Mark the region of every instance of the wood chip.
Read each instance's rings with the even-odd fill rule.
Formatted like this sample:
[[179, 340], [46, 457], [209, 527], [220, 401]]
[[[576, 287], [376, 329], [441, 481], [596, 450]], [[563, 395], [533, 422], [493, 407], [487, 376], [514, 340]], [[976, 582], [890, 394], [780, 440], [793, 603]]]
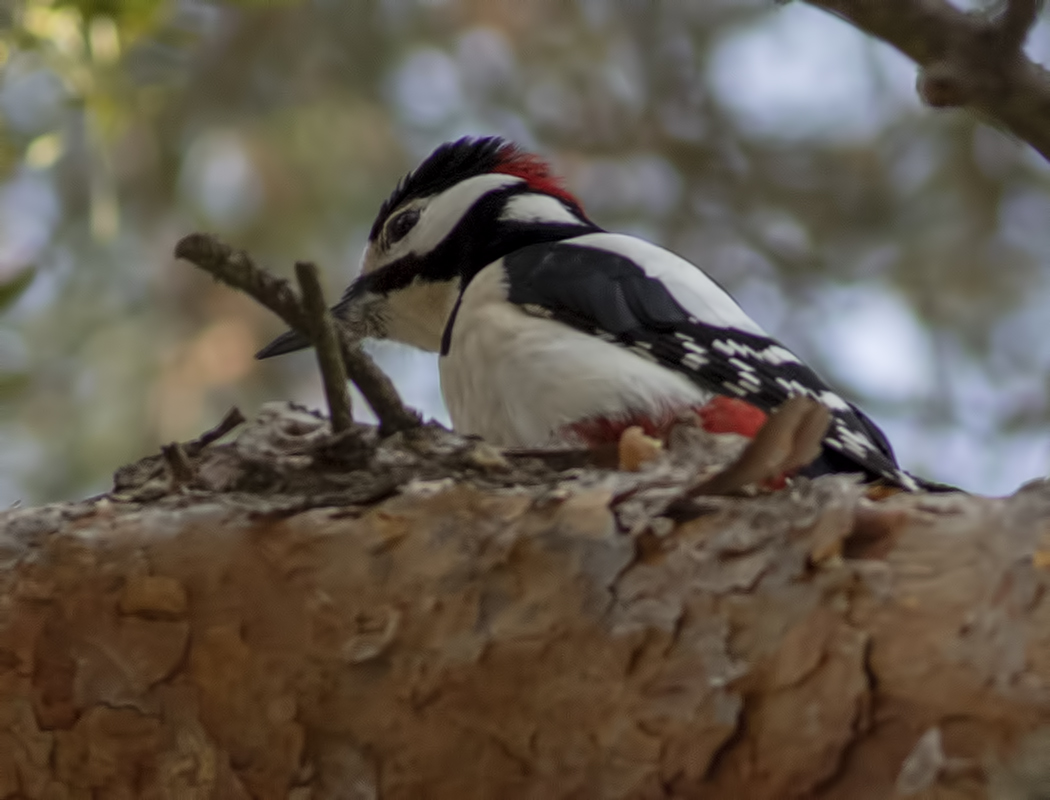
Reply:
[[626, 429], [620, 437], [618, 448], [618, 464], [621, 471], [639, 472], [644, 465], [657, 459], [663, 450], [663, 446], [660, 440], [648, 436], [640, 426], [633, 426]]

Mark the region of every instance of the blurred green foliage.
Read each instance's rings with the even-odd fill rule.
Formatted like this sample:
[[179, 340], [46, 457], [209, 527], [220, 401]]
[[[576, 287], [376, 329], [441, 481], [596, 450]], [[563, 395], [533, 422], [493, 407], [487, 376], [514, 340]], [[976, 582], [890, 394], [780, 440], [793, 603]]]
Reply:
[[4, 311], [7, 307], [13, 305], [14, 303], [29, 286], [35, 274], [35, 270], [31, 268], [25, 268], [25, 269], [0, 282], [0, 312]]
[[[194, 436], [235, 402], [249, 413], [267, 398], [320, 398], [309, 357], [256, 365], [250, 354], [281, 327], [263, 311], [169, 256], [175, 240], [192, 230], [212, 230], [283, 272], [299, 257], [323, 264], [334, 297], [351, 277], [373, 213], [400, 175], [440, 141], [468, 133], [502, 133], [551, 156], [598, 223], [661, 241], [699, 264], [738, 295], [745, 307], [886, 425], [908, 466], [979, 489], [1005, 489], [1046, 470], [1050, 352], [1045, 329], [1050, 171], [1032, 153], [962, 113], [935, 114], [918, 106], [906, 62], [804, 4], [781, 6], [758, 0], [707, 0], [697, 3], [523, 3], [516, 0], [241, 0], [23, 0], [0, 12], [0, 306], [0, 475], [0, 502], [61, 498], [103, 488], [113, 468], [174, 438]], [[438, 413], [433, 362], [386, 348], [379, 354], [411, 399]]]

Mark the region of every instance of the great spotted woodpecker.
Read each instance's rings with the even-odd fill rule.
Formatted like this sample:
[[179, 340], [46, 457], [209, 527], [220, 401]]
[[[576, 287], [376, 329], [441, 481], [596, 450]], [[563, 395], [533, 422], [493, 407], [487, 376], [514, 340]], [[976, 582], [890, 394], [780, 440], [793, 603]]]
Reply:
[[[333, 310], [364, 336], [387, 338], [439, 353], [441, 388], [455, 429], [502, 446], [525, 447], [556, 443], [593, 444], [616, 438], [629, 425], [641, 424], [651, 435], [660, 433], [685, 410], [695, 409], [708, 430], [753, 435], [767, 414], [795, 394], [814, 398], [832, 413], [821, 456], [804, 473], [852, 472], [912, 491], [932, 485], [901, 470], [884, 435], [859, 409], [839, 396], [793, 354], [761, 329], [714, 280], [693, 264], [660, 247], [635, 237], [606, 232], [592, 221], [543, 160], [497, 137], [461, 139], [441, 146], [401, 182], [382, 205], [371, 230], [360, 274]], [[257, 354], [264, 359], [307, 347], [307, 339], [289, 331]]]

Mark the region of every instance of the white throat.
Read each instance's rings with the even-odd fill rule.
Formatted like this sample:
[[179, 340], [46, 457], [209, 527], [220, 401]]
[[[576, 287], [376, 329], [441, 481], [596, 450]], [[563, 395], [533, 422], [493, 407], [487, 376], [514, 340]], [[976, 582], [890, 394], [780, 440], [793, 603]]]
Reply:
[[386, 338], [414, 346], [428, 352], [439, 352], [443, 334], [459, 293], [459, 280], [436, 282], [425, 282], [417, 278], [411, 284], [390, 294], [385, 301]]

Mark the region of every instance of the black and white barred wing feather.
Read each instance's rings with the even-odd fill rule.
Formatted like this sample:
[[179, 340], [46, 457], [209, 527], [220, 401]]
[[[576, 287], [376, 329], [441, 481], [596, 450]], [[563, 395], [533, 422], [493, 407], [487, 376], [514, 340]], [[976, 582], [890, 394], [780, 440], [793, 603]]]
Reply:
[[722, 288], [692, 264], [659, 247], [629, 236], [599, 232], [560, 242], [532, 245], [503, 258], [509, 282], [509, 300], [532, 314], [546, 316], [616, 344], [691, 378], [698, 386], [713, 393], [740, 398], [769, 413], [792, 395], [808, 395], [831, 410], [833, 421], [825, 442], [824, 460], [832, 471], [860, 471], [908, 489], [920, 489], [918, 481], [897, 467], [891, 448], [879, 429], [857, 409], [834, 393], [815, 373], [753, 322]]

